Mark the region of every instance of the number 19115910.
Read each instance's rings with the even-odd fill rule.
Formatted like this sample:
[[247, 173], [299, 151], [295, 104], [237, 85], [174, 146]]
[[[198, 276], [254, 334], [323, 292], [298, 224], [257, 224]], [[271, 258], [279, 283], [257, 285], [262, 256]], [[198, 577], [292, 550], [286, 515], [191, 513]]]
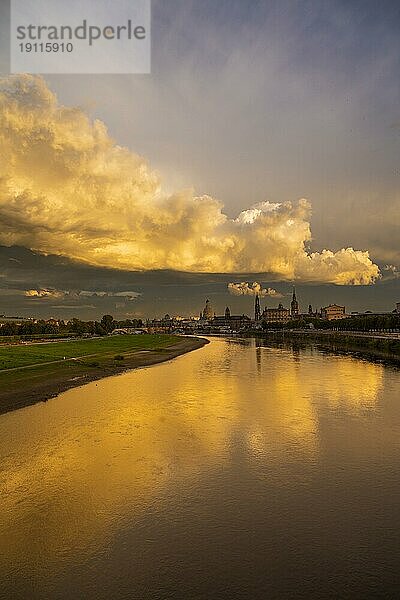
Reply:
[[39, 43], [37, 42], [33, 43], [29, 42], [19, 44], [20, 51], [23, 53], [37, 52], [44, 53], [52, 53], [50, 52], [59, 53], [57, 52], [65, 53], [63, 52], [71, 53], [73, 50], [73, 43], [67, 43], [49, 42], [45, 43], [43, 42]]

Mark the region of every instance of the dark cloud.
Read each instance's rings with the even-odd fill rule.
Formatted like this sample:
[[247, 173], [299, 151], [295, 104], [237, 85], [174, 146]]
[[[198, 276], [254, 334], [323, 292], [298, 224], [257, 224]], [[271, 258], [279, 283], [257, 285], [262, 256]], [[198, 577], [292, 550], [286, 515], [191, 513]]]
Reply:
[[[228, 290], [228, 284], [233, 280], [231, 275], [209, 274], [193, 274], [168, 271], [130, 272], [113, 269], [93, 267], [56, 256], [39, 254], [20, 247], [0, 247], [0, 313], [38, 316], [70, 318], [77, 316], [87, 319], [98, 319], [104, 314], [109, 312], [117, 317], [152, 316], [161, 316], [166, 313], [173, 314], [198, 314], [203, 307], [205, 298], [209, 297], [218, 312], [222, 312], [227, 304], [234, 313], [253, 313], [253, 298], [249, 296], [232, 296]], [[332, 302], [344, 303], [350, 310], [392, 310], [396, 301], [400, 301], [400, 278], [393, 278], [393, 271], [385, 271], [387, 278], [373, 286], [354, 287], [327, 285], [296, 285], [302, 310], [307, 310], [310, 302], [316, 309]], [[266, 288], [271, 287], [284, 296], [283, 302], [287, 304], [292, 284], [269, 280], [264, 273], [249, 276], [239, 275], [234, 278], [235, 282], [258, 281]], [[64, 291], [63, 295], [56, 300], [51, 295], [26, 297], [26, 290], [47, 290]], [[275, 297], [269, 297], [262, 300], [263, 305], [274, 306], [279, 300]], [[132, 291], [141, 295], [132, 300]]]

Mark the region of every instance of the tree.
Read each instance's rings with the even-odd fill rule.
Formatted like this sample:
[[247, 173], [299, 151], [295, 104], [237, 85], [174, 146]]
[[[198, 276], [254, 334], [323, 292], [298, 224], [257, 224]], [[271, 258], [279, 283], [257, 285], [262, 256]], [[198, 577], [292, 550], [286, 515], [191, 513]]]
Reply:
[[18, 331], [18, 327], [16, 323], [14, 322], [7, 322], [1, 326], [0, 329], [0, 335], [5, 336], [10, 336], [17, 335]]
[[112, 315], [104, 315], [102, 318], [100, 323], [103, 328], [107, 333], [111, 333], [115, 327], [114, 319]]
[[101, 324], [97, 321], [95, 321], [94, 326], [94, 332], [96, 335], [100, 335], [103, 336], [107, 334], [107, 332]]
[[86, 323], [76, 318], [73, 318], [69, 323], [69, 327], [70, 331], [79, 335], [81, 335], [86, 332]]

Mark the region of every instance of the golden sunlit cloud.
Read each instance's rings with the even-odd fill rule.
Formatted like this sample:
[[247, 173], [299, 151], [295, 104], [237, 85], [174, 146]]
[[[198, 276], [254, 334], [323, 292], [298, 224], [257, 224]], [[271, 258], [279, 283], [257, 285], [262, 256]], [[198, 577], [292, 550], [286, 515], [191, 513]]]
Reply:
[[241, 282], [239, 283], [228, 283], [228, 291], [233, 295], [240, 296], [245, 295], [265, 297], [271, 297], [280, 298], [284, 296], [276, 290], [270, 287], [266, 288], [262, 288], [261, 284], [257, 282], [250, 284], [247, 282]]
[[269, 273], [273, 278], [358, 285], [371, 284], [379, 277], [379, 269], [370, 259], [368, 252], [348, 248], [333, 252], [309, 253], [307, 246], [311, 239], [310, 223], [311, 207], [307, 200], [274, 204], [265, 202], [244, 211], [235, 220], [227, 217], [220, 202], [209, 196], [196, 196], [190, 191], [181, 191], [169, 196], [163, 193], [158, 177], [141, 157], [117, 145], [109, 136], [105, 125], [96, 119], [93, 123], [81, 109], [61, 106], [42, 78], [28, 75], [18, 75], [0, 79], [0, 243], [4, 245], [21, 245], [39, 252], [62, 255], [94, 265], [130, 270], [168, 269], [190, 272], [239, 273]]
[[53, 289], [32, 289], [25, 291], [24, 295], [27, 297], [34, 298], [57, 299], [64, 298], [67, 292], [62, 291]]

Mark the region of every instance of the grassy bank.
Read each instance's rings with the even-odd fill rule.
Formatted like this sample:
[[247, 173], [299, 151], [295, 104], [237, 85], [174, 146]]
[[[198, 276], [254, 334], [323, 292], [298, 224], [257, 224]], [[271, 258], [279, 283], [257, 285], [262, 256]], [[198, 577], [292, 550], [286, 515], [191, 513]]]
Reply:
[[122, 353], [134, 352], [138, 350], [151, 350], [164, 348], [176, 341], [176, 337], [168, 335], [126, 335], [87, 339], [73, 339], [69, 341], [53, 342], [36, 344], [0, 347], [0, 372], [5, 369], [34, 365], [50, 361], [77, 358], [84, 358], [88, 356], [97, 360], [101, 360], [116, 353]]
[[0, 346], [12, 344], [20, 344], [24, 342], [45, 341], [61, 340], [66, 339], [80, 338], [79, 334], [69, 333], [67, 334], [40, 334], [20, 335], [0, 336]]
[[200, 347], [207, 341], [199, 338], [187, 338], [169, 335], [133, 335], [101, 338], [44, 343], [17, 346], [13, 345], [0, 347], [0, 413], [22, 407], [54, 396], [67, 389], [107, 376], [119, 373], [134, 368], [159, 363]]

